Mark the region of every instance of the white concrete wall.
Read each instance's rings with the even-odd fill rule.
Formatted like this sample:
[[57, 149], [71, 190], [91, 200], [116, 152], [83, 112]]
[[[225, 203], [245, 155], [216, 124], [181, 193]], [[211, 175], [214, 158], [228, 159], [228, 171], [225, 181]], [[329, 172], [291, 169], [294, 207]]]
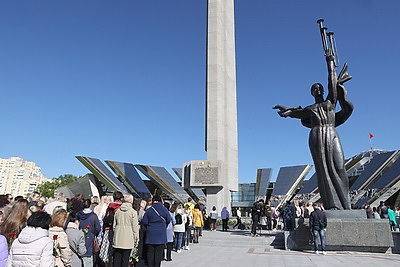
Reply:
[[218, 204], [217, 208], [225, 206], [230, 208], [230, 195], [229, 190], [233, 191], [237, 191], [238, 187], [238, 156], [237, 123], [236, 84], [235, 49], [234, 12], [234, 0], [209, 0], [208, 5], [207, 70], [207, 145], [207, 160], [221, 160], [224, 168], [222, 182], [224, 186], [224, 190], [219, 190], [217, 194], [222, 194], [214, 199], [223, 202]]

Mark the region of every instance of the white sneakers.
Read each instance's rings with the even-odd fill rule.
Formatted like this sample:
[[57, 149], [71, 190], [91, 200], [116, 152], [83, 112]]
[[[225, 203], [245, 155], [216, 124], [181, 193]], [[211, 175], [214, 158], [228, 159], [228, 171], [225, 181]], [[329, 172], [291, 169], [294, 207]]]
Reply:
[[[319, 251], [315, 251], [312, 253], [318, 255], [319, 253]], [[327, 255], [327, 252], [326, 251], [322, 251], [322, 252], [323, 255]]]
[[319, 253], [318, 249], [317, 251], [315, 251], [312, 253], [318, 255]]
[[322, 252], [323, 255], [327, 255], [327, 252], [325, 251]]

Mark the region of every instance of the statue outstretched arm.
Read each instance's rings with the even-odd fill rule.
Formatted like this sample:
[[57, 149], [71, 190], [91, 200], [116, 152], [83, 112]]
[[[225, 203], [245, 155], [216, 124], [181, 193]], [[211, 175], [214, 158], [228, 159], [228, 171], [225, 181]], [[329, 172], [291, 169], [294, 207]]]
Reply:
[[300, 107], [302, 106], [291, 107], [293, 108], [288, 108], [282, 105], [279, 104], [275, 106], [274, 105], [273, 109], [279, 109], [278, 114], [282, 117], [300, 118], [299, 119], [303, 118], [305, 113], [303, 108]]

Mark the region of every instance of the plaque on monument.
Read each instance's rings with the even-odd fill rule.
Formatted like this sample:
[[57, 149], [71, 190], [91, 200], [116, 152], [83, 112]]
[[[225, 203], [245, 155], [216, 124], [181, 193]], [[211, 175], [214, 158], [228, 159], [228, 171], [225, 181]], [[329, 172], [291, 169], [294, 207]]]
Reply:
[[[193, 199], [197, 201], [200, 200], [204, 202], [206, 202], [206, 197], [202, 189], [200, 188], [191, 188], [190, 186], [184, 189], [190, 194]], [[182, 168], [172, 168], [172, 169], [174, 172], [182, 182], [183, 185], [183, 173]]]
[[184, 181], [185, 186], [196, 187], [222, 187], [221, 177], [222, 167], [222, 162], [218, 160], [199, 160], [195, 161], [191, 161], [189, 164], [190, 166], [188, 169], [188, 164], [184, 165], [184, 169], [190, 171], [189, 178], [188, 175], [184, 173], [184, 179], [189, 179], [189, 184], [187, 184], [187, 181]]

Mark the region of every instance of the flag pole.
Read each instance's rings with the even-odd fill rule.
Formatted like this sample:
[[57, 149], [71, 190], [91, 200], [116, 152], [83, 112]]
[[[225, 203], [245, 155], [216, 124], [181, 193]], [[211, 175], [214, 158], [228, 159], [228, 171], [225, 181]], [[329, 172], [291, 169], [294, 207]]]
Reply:
[[371, 150], [373, 150], [372, 143], [372, 138], [370, 138], [370, 144]]
[[373, 148], [372, 143], [372, 138], [375, 136], [371, 133], [369, 133], [370, 144], [371, 150], [372, 152]]

